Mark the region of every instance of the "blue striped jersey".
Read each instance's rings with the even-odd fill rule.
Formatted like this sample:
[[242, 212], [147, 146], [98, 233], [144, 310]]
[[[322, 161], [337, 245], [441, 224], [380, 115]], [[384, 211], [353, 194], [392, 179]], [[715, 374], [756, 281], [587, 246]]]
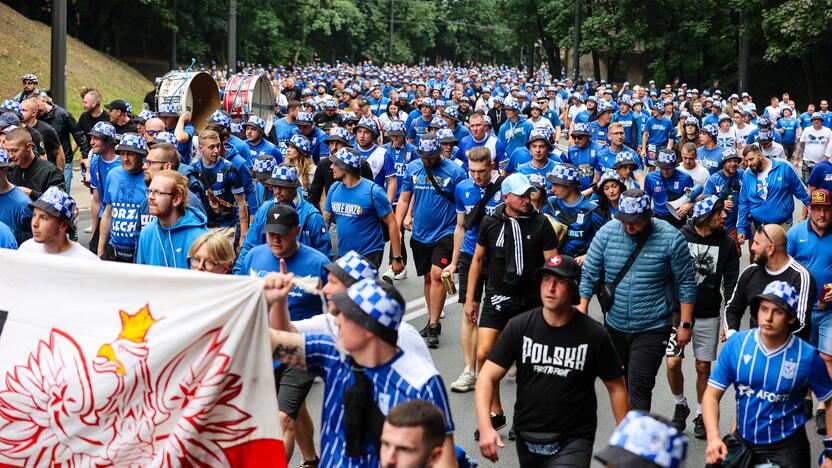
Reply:
[[[348, 357], [342, 362], [332, 338], [326, 335], [305, 334], [306, 362], [309, 372], [324, 379], [325, 385], [321, 432], [321, 467], [374, 467], [379, 465], [379, 455], [371, 443], [366, 443], [365, 455], [361, 457], [349, 457], [345, 455], [344, 393], [353, 383], [352, 359]], [[372, 383], [372, 395], [381, 412], [386, 416], [393, 407], [402, 402], [415, 399], [421, 399], [435, 404], [445, 415], [447, 434], [451, 434], [454, 429], [450, 406], [443, 381], [436, 368], [413, 353], [400, 351], [388, 362], [374, 368], [364, 368], [365, 374]]]
[[742, 438], [754, 444], [771, 444], [790, 436], [806, 423], [807, 417], [803, 409], [803, 401], [810, 387], [820, 401], [825, 401], [832, 397], [832, 383], [825, 365], [816, 348], [792, 334], [783, 346], [775, 350], [767, 350], [760, 341], [759, 328], [734, 333], [727, 341], [709, 378], [708, 385], [724, 391], [731, 384], [735, 386], [737, 406], [737, 427]]

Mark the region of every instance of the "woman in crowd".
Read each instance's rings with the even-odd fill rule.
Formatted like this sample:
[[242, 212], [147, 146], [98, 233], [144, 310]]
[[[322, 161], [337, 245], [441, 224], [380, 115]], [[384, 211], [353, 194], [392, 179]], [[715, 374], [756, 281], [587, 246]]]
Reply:
[[189, 262], [192, 270], [202, 271], [219, 274], [227, 274], [230, 268], [234, 263], [236, 256], [231, 242], [225, 237], [217, 233], [209, 231], [197, 238], [192, 244], [188, 253]]

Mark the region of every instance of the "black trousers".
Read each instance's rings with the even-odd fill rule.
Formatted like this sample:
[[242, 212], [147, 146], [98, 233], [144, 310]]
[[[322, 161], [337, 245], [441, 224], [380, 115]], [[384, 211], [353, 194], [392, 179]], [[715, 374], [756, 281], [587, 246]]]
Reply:
[[625, 375], [629, 397], [630, 409], [649, 412], [651, 408], [652, 394], [657, 374], [665, 355], [667, 344], [671, 330], [670, 327], [635, 333], [625, 333], [617, 330], [607, 325], [606, 328], [624, 365]]
[[[401, 243], [400, 249], [404, 264], [407, 265], [408, 260], [406, 244], [405, 239], [405, 230], [403, 226], [399, 226], [400, 234], [400, 245]], [[392, 242], [390, 246], [389, 256], [389, 260], [392, 264], [393, 258]], [[395, 213], [397, 204], [393, 204], [393, 213]]]

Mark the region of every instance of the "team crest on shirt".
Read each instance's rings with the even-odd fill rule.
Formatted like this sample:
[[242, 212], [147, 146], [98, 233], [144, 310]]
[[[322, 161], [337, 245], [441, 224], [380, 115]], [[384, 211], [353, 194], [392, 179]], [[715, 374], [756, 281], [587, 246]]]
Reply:
[[216, 175], [216, 182], [221, 183], [223, 182], [224, 174], [223, 172], [218, 172]]
[[797, 363], [792, 361], [784, 361], [782, 366], [781, 373], [781, 377], [785, 379], [794, 379], [795, 373], [797, 367]]
[[744, 354], [743, 356], [743, 360], [745, 364], [748, 364], [752, 357], [750, 354]]
[[381, 392], [378, 396], [378, 402], [379, 410], [385, 415], [389, 414], [390, 406], [390, 395]]

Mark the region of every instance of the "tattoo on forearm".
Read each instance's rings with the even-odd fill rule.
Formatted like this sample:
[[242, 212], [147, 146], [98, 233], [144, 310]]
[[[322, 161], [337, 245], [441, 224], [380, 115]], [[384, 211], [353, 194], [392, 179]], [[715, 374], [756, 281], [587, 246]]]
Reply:
[[277, 344], [273, 352], [273, 358], [278, 360], [285, 364], [289, 365], [298, 369], [305, 370], [306, 366], [304, 348], [301, 346], [286, 345], [282, 344]]

